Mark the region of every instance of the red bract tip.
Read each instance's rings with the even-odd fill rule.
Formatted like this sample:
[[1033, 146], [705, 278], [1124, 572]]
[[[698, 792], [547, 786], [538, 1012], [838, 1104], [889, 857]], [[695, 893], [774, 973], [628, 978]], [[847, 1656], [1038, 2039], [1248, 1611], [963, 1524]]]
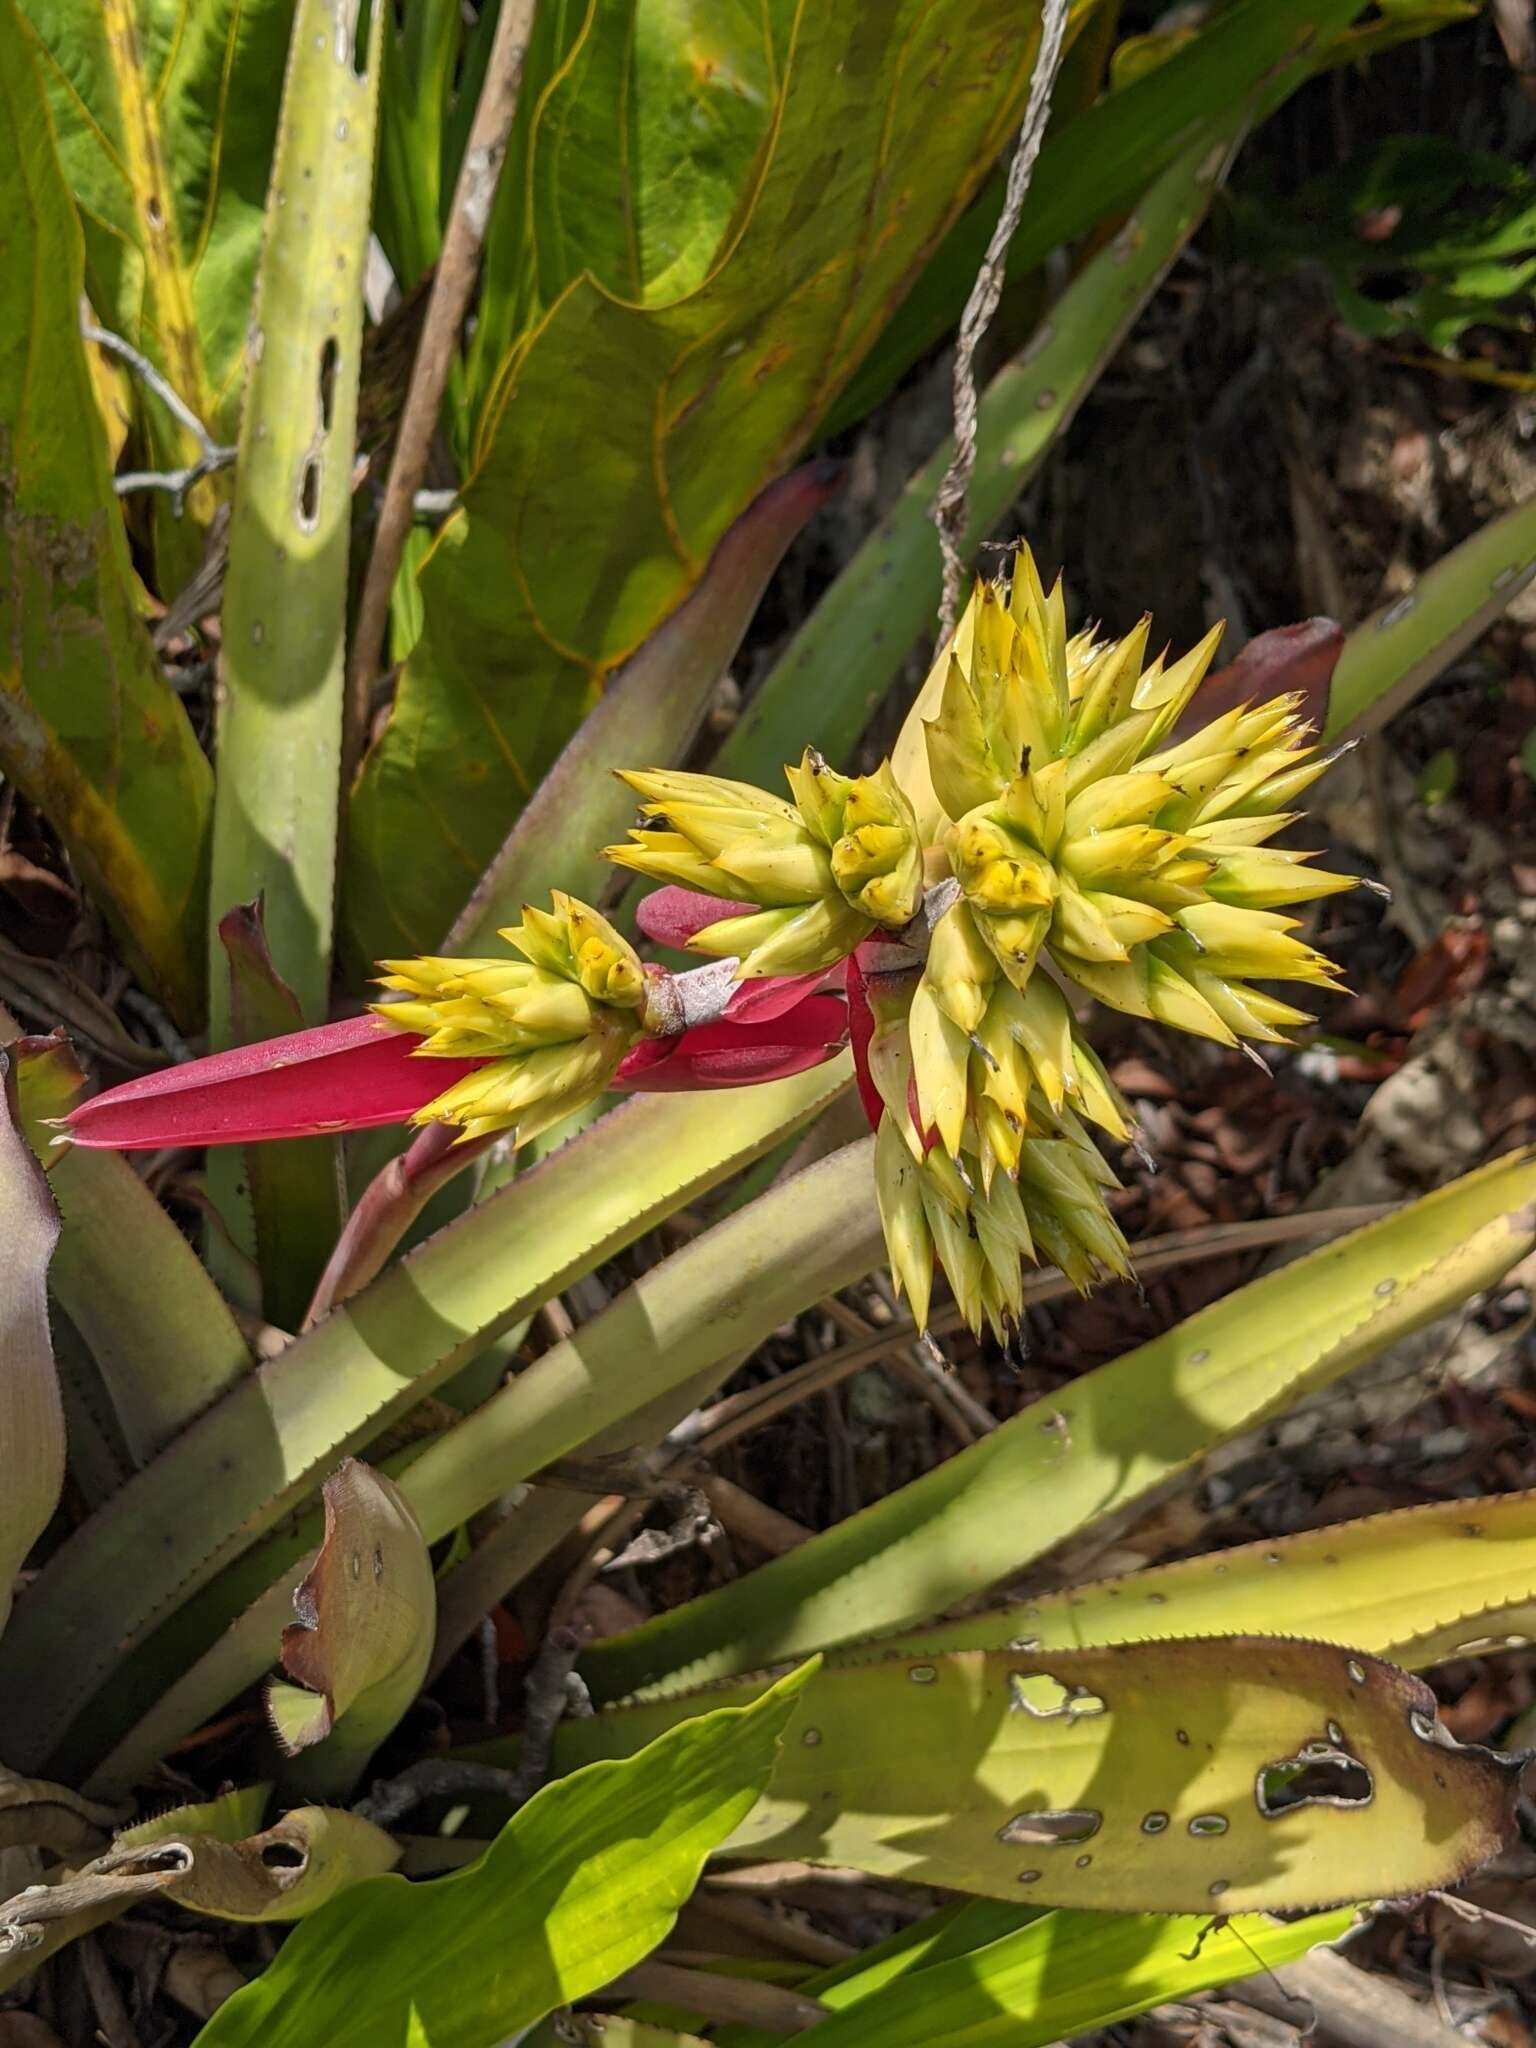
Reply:
[[698, 932], [719, 921], [750, 914], [758, 908], [755, 904], [711, 896], [670, 884], [650, 892], [636, 905], [636, 924], [643, 935], [657, 944], [676, 949], [685, 948]]
[[109, 1090], [81, 1104], [64, 1120], [68, 1137], [82, 1146], [125, 1150], [258, 1141], [318, 1135], [406, 1122], [417, 1109], [485, 1062], [412, 1056], [421, 1039], [369, 1015], [315, 1028], [175, 1066]]
[[845, 962], [850, 1044], [852, 1049], [858, 1092], [872, 1130], [877, 1129], [884, 1109], [883, 1100], [871, 1074], [868, 1058], [870, 1044], [874, 1034], [875, 1022], [868, 998], [864, 974], [856, 951]]
[[643, 1040], [626, 1055], [615, 1076], [614, 1088], [630, 1092], [667, 1092], [742, 1086], [788, 1077], [826, 1062], [841, 1050], [847, 1039], [847, 1010], [837, 997], [808, 995], [783, 1012], [745, 1023], [725, 1017], [665, 1038]]

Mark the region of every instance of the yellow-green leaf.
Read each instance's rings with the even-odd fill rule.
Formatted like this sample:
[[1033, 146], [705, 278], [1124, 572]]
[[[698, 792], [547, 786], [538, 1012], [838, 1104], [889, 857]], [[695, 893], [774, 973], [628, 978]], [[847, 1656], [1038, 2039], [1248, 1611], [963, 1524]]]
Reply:
[[396, 1876], [353, 1887], [302, 1926], [263, 1974], [224, 2005], [198, 2037], [199, 2048], [313, 2048], [361, 2048], [417, 2040], [437, 2048], [486, 2048], [611, 1980], [665, 1939], [708, 1854], [748, 1812], [768, 1779], [778, 1741], [800, 1687], [795, 1673], [749, 1707], [711, 1714], [665, 1735], [638, 1758], [597, 1766], [547, 1787], [520, 1809], [478, 1861], [443, 1878], [413, 1885]]
[[1492, 1282], [1536, 1243], [1536, 1154], [1509, 1156], [1246, 1286], [1056, 1395], [1031, 1404], [963, 1453], [743, 1579], [594, 1647], [582, 1665], [599, 1698], [613, 1699], [661, 1681], [683, 1686], [900, 1628], [982, 1592], [1095, 1520], [1129, 1506], [1223, 1440], [1342, 1373]]
[[[1454, 1883], [1501, 1848], [1513, 1829], [1521, 1760], [1458, 1744], [1436, 1720], [1436, 1699], [1424, 1683], [1366, 1653], [1287, 1638], [1215, 1637], [1068, 1651], [954, 1651], [921, 1658], [878, 1656], [823, 1672], [792, 1717], [768, 1793], [725, 1845], [731, 1854], [808, 1859], [1015, 1901], [1134, 1912], [1281, 1910], [1420, 1891]], [[561, 1759], [632, 1752], [685, 1711], [704, 1711], [715, 1697], [710, 1691], [568, 1724]]]
[[163, 678], [137, 611], [126, 537], [111, 485], [105, 436], [79, 331], [83, 260], [80, 229], [60, 165], [35, 53], [13, 0], [0, 0], [0, 267], [13, 285], [13, 314], [0, 331], [0, 723], [0, 772], [45, 813], [128, 952], [185, 1024], [198, 1021], [204, 982], [202, 898], [212, 780], [186, 712]]

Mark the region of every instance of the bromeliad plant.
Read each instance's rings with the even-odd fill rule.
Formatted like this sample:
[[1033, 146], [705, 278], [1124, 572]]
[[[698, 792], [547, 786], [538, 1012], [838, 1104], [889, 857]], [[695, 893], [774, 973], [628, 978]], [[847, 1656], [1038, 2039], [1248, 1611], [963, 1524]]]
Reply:
[[[413, 1703], [486, 1616], [543, 1570], [603, 1491], [691, 1485], [722, 1436], [675, 1442], [755, 1345], [889, 1259], [920, 1328], [939, 1265], [971, 1326], [1010, 1333], [1025, 1303], [1126, 1270], [1099, 1142], [1133, 1135], [1084, 1022], [1089, 999], [1228, 1044], [1276, 1044], [1303, 1019], [1267, 985], [1333, 979], [1281, 911], [1347, 882], [1272, 844], [1330, 747], [1432, 677], [1518, 588], [1532, 551], [1529, 507], [1471, 538], [1383, 619], [1258, 641], [1242, 708], [1201, 713], [1211, 646], [1148, 664], [1146, 635], [1074, 639], [1029, 557], [977, 593], [887, 763], [845, 777], [869, 714], [931, 627], [940, 583], [927, 507], [949, 457], [941, 449], [798, 630], [700, 776], [680, 770], [780, 554], [833, 485], [826, 463], [784, 466], [858, 419], [956, 319], [996, 217], [995, 166], [1028, 98], [1041, 10], [1012, 0], [900, 0], [869, 6], [352, 6], [349, 0], [210, 0], [170, 32], [158, 0], [0, 0], [0, 240], [25, 302], [0, 333], [0, 771], [53, 834], [137, 985], [132, 1033], [92, 1001], [75, 1035], [6, 1039], [0, 1187], [0, 1837], [26, 1864], [0, 1911], [0, 1993], [139, 1900], [226, 1922], [302, 1923], [205, 2029], [206, 2048], [417, 2041], [488, 2048], [615, 1984], [664, 1942], [711, 1854], [822, 1855], [976, 1895], [791, 1997], [836, 2043], [1060, 2038], [1335, 1937], [1348, 1910], [1279, 1925], [1266, 1912], [1452, 1882], [1509, 1833], [1512, 1768], [1449, 1743], [1411, 1669], [1532, 1624], [1536, 1518], [1523, 1497], [1365, 1524], [1044, 1602], [933, 1622], [1176, 1481], [1202, 1456], [1493, 1283], [1531, 1248], [1536, 1165], [1516, 1156], [1253, 1283], [781, 1557], [581, 1656], [598, 1716], [562, 1730], [552, 1761], [497, 1752], [455, 1841], [411, 1813]], [[1356, 24], [1359, 0], [1237, 0], [1113, 91], [1114, 8], [1072, 0], [1049, 134], [1009, 255], [1020, 281], [1061, 249], [1071, 283], [979, 400], [969, 542], [1000, 524], [1210, 204], [1244, 135], [1312, 73], [1455, 14], [1443, 1]], [[856, 1075], [876, 1132], [787, 1175], [789, 1148]], [[530, 1356], [528, 1320], [584, 1278], [614, 1289], [603, 1308]], [[636, 907], [640, 938], [702, 956], [682, 973], [641, 957], [606, 886], [618, 867], [661, 885]], [[258, 1782], [162, 1813], [169, 1764]], [[423, 405], [405, 373], [424, 306], [445, 381]], [[715, 1220], [651, 1263], [656, 1226], [730, 1189]], [[453, 510], [401, 462], [439, 423]], [[360, 287], [384, 250], [400, 302], [365, 329]], [[385, 986], [369, 1013], [328, 1022], [382, 954]], [[158, 1197], [167, 1185], [208, 1224], [201, 1258]], [[692, 1970], [667, 1995], [690, 2013], [714, 1980]], [[140, 1077], [91, 1095], [93, 1060]]]
[[1229, 1046], [1280, 1042], [1307, 1014], [1254, 986], [1260, 980], [1337, 987], [1335, 970], [1280, 909], [1354, 887], [1356, 877], [1311, 866], [1312, 855], [1269, 846], [1332, 757], [1309, 743], [1297, 694], [1191, 719], [1221, 628], [1176, 662], [1145, 660], [1149, 619], [1119, 641], [1068, 633], [1061, 581], [1048, 594], [1025, 547], [1008, 582], [980, 583], [889, 761], [857, 778], [834, 771], [812, 748], [786, 772], [793, 801], [723, 777], [652, 768], [623, 775], [643, 800], [642, 821], [606, 858], [663, 886], [637, 910], [647, 936], [713, 956], [714, 965], [679, 974], [645, 963], [607, 918], [563, 892], [501, 935], [522, 958], [389, 960], [374, 1016], [193, 1063], [107, 1092], [72, 1113], [65, 1128], [78, 1143], [125, 1147], [299, 1136], [401, 1119], [453, 1127], [457, 1140], [538, 1137], [606, 1091], [739, 1085], [792, 1075], [830, 1059], [851, 1036], [860, 1090], [876, 1134], [875, 1182], [892, 1274], [925, 1329], [936, 1258], [970, 1327], [1011, 1338], [1023, 1309], [1023, 1261], [1043, 1255], [1083, 1290], [1100, 1274], [1128, 1275], [1129, 1251], [1104, 1199], [1116, 1182], [1086, 1124], [1128, 1141], [1131, 1118], [1074, 1014], [1068, 989]]

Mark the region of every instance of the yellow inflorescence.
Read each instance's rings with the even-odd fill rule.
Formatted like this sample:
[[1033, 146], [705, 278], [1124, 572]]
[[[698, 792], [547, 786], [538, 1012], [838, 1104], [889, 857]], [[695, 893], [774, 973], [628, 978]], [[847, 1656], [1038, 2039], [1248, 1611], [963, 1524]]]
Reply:
[[640, 1032], [646, 986], [643, 968], [632, 947], [603, 917], [576, 899], [556, 890], [551, 914], [525, 905], [523, 923], [499, 934], [524, 955], [523, 960], [426, 958], [386, 962], [382, 985], [405, 998], [373, 1006], [389, 1022], [422, 1035], [421, 1056], [488, 1060], [416, 1112], [417, 1124], [445, 1121], [460, 1126], [465, 1140], [514, 1128], [526, 1142], [601, 1093]]
[[[1127, 1110], [1085, 1038], [1066, 992], [1075, 987], [1115, 1008], [1221, 1042], [1280, 1041], [1306, 1014], [1256, 984], [1291, 981], [1336, 988], [1334, 966], [1302, 938], [1285, 908], [1353, 886], [1355, 878], [1311, 866], [1313, 855], [1271, 845], [1327, 761], [1308, 741], [1296, 697], [1236, 709], [1178, 736], [1217, 646], [1219, 627], [1180, 660], [1147, 659], [1148, 620], [1117, 641], [1067, 634], [1061, 584], [1046, 593], [1027, 548], [1007, 580], [980, 584], [887, 760], [872, 775], [845, 777], [810, 750], [786, 773], [792, 800], [713, 776], [653, 769], [625, 775], [641, 799], [642, 822], [607, 857], [645, 876], [743, 906], [695, 933], [695, 950], [735, 961], [737, 977], [819, 974], [858, 949], [875, 1025], [867, 1063], [884, 1107], [877, 1140], [877, 1187], [893, 1271], [923, 1323], [936, 1257], [968, 1322], [1007, 1333], [1022, 1314], [1022, 1260], [1047, 1257], [1078, 1286], [1130, 1269], [1126, 1246], [1104, 1200], [1115, 1181], [1088, 1129], [1129, 1137]], [[596, 911], [561, 894], [505, 936], [522, 959], [393, 961], [385, 986], [406, 999], [378, 1006], [382, 1015], [422, 1035], [422, 1054], [488, 1060], [420, 1111], [420, 1122], [447, 1118], [472, 1135], [513, 1127], [528, 1138], [599, 1093], [643, 1030], [676, 1028], [651, 1020], [644, 968], [626, 941]]]
[[1312, 855], [1271, 846], [1326, 761], [1308, 742], [1295, 697], [1232, 711], [1175, 738], [1215, 652], [1219, 626], [1179, 661], [1147, 660], [1148, 620], [1117, 641], [1067, 633], [1061, 584], [1047, 593], [1025, 548], [1009, 581], [980, 583], [888, 761], [871, 777], [845, 778], [811, 753], [787, 772], [794, 803], [719, 778], [654, 772], [632, 776], [648, 821], [609, 856], [651, 877], [755, 906], [697, 934], [698, 950], [740, 958], [740, 975], [802, 972], [829, 965], [868, 937], [883, 939], [869, 987], [877, 1025], [869, 1063], [884, 1104], [876, 1172], [892, 1265], [922, 1322], [936, 1255], [969, 1322], [1006, 1329], [1020, 1313], [1020, 1259], [1045, 1255], [1082, 1287], [1099, 1271], [1126, 1272], [1128, 1253], [1103, 1199], [1113, 1179], [1086, 1126], [1127, 1137], [1126, 1110], [1081, 1033], [1063, 990], [1074, 985], [1113, 1007], [1221, 1042], [1278, 1041], [1307, 1014], [1254, 984], [1287, 980], [1337, 987], [1333, 965], [1303, 940], [1285, 907], [1352, 887], [1355, 878], [1310, 866]]

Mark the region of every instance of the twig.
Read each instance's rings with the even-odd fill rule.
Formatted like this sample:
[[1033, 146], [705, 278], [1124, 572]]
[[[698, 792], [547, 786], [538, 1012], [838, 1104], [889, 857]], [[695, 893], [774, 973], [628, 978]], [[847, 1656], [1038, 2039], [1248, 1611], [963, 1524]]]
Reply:
[[486, 227], [511, 130], [537, 0], [504, 0], [457, 184], [396, 439], [379, 520], [362, 593], [349, 664], [344, 769], [355, 764], [363, 742], [373, 682], [381, 666], [391, 594], [413, 516], [415, 495], [422, 487], [448, 375], [478, 269]]
[[430, 1798], [482, 1792], [503, 1799], [516, 1810], [540, 1788], [548, 1774], [555, 1730], [567, 1711], [576, 1711], [572, 1693], [573, 1670], [583, 1642], [574, 1630], [551, 1628], [526, 1679], [521, 1759], [513, 1769], [447, 1758], [424, 1758], [391, 1780], [376, 1782], [369, 1796], [356, 1804], [354, 1811], [382, 1827], [390, 1828], [417, 1805]]
[[799, 2033], [828, 2016], [828, 2008], [815, 2000], [770, 1984], [705, 1972], [650, 1959], [633, 1967], [605, 1989], [609, 1998], [637, 1998], [704, 2015], [711, 2022], [748, 2025], [776, 2034]]
[[[1226, 1987], [1223, 1995], [1310, 2031], [1339, 2048], [1464, 2048], [1465, 2037], [1422, 2006], [1391, 1980], [1362, 1970], [1334, 1951], [1319, 1949], [1297, 1961]], [[1311, 2026], [1300, 2017], [1311, 2007]]]
[[961, 549], [966, 523], [968, 490], [975, 463], [978, 401], [975, 380], [975, 354], [1000, 302], [1008, 246], [1019, 220], [1049, 116], [1052, 90], [1060, 60], [1068, 14], [1067, 0], [1044, 0], [1040, 40], [1026, 109], [1008, 174], [1004, 204], [961, 318], [953, 375], [955, 453], [931, 506], [944, 563], [940, 637], [946, 640], [953, 630], [964, 573]]
[[108, 2048], [135, 2048], [136, 2036], [124, 2001], [97, 1934], [88, 1932], [80, 1938], [77, 1951], [98, 2029], [97, 2038]]
[[187, 491], [202, 478], [234, 463], [237, 449], [217, 444], [204, 424], [146, 356], [120, 335], [88, 323], [81, 323], [82, 338], [111, 352], [125, 362], [197, 442], [200, 452], [197, 461], [178, 470], [130, 472], [113, 477], [114, 492], [120, 497], [147, 488], [170, 491], [175, 511], [179, 517]]

